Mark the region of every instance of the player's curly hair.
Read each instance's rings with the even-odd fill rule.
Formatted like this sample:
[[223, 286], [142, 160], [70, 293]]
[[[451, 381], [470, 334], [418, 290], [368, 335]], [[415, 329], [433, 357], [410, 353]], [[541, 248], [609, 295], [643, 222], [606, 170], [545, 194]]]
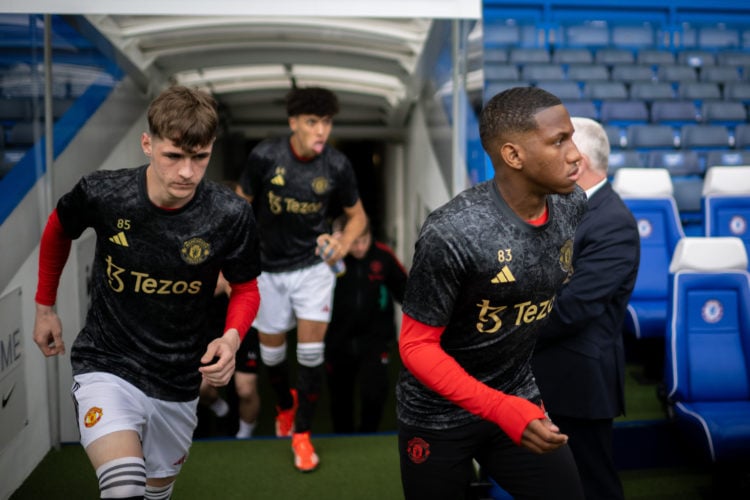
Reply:
[[497, 94], [489, 100], [482, 110], [480, 117], [479, 130], [481, 142], [484, 149], [489, 153], [496, 141], [504, 141], [509, 134], [529, 132], [536, 129], [538, 125], [534, 116], [537, 112], [550, 107], [562, 104], [561, 100], [556, 96], [540, 88], [534, 87], [513, 87]]
[[183, 86], [175, 85], [164, 90], [150, 105], [148, 111], [148, 124], [151, 135], [163, 139], [171, 140], [178, 147], [187, 151], [192, 151], [198, 148], [209, 145], [216, 137], [219, 120], [216, 101], [211, 95], [205, 92]]
[[310, 114], [322, 117], [331, 117], [335, 115], [339, 112], [339, 105], [337, 96], [331, 91], [327, 89], [319, 87], [308, 87], [306, 88], [293, 88], [286, 96], [286, 103], [287, 115], [291, 117], [303, 114]]

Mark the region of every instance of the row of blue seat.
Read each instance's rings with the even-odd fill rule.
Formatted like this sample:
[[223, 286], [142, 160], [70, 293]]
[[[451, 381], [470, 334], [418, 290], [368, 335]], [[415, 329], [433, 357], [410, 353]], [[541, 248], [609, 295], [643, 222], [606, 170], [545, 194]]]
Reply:
[[674, 149], [695, 150], [724, 149], [739, 149], [750, 150], [750, 124], [742, 123], [732, 128], [721, 124], [686, 124], [679, 126], [674, 126], [667, 124], [659, 124], [637, 123], [621, 126], [617, 124], [605, 123], [605, 130], [607, 130], [612, 147], [644, 150], [655, 149]]
[[673, 50], [654, 48], [633, 49], [613, 47], [588, 48], [584, 47], [566, 46], [549, 48], [545, 47], [504, 46], [500, 47], [485, 42], [484, 51], [484, 61], [495, 63], [511, 63], [520, 65], [534, 63], [587, 64], [593, 63], [606, 65], [623, 64], [665, 65], [682, 65], [699, 68], [718, 65], [739, 67], [750, 65], [750, 49], [713, 51], [696, 49]]
[[486, 95], [490, 96], [509, 87], [534, 85], [542, 87], [557, 95], [562, 99], [592, 99], [596, 100], [633, 99], [649, 100], [688, 99], [699, 101], [710, 100], [734, 100], [750, 104], [750, 82], [729, 82], [723, 85], [715, 82], [698, 82], [694, 81], [678, 82], [653, 82], [649, 81], [631, 82], [600, 80], [557, 79], [541, 80], [507, 79], [502, 80], [490, 78], [485, 78]]
[[637, 49], [644, 48], [657, 48], [677, 50], [691, 49], [724, 50], [750, 48], [750, 30], [740, 22], [737, 27], [727, 23], [708, 24], [700, 26], [680, 25], [660, 25], [656, 23], [608, 23], [602, 20], [552, 24], [548, 23], [523, 22], [503, 16], [494, 17], [491, 11], [485, 10], [486, 19], [482, 30], [486, 46], [509, 47], [529, 46], [572, 47], [616, 47]]
[[484, 66], [484, 75], [487, 80], [559, 81], [563, 80], [582, 81], [618, 81], [626, 83], [635, 82], [691, 82], [702, 81], [722, 84], [732, 82], [750, 81], [750, 62], [742, 66], [711, 66], [700, 68], [678, 64], [664, 64], [658, 65], [634, 63], [615, 63], [610, 66], [599, 63], [575, 63], [535, 62], [523, 64], [508, 62], [486, 62]]
[[622, 100], [599, 100], [571, 98], [569, 94], [557, 92], [557, 86], [539, 85], [562, 99], [572, 115], [583, 116], [596, 119], [605, 124], [619, 125], [624, 126], [634, 124], [657, 124], [678, 126], [703, 124], [708, 125], [723, 125], [733, 129], [748, 122], [750, 115], [749, 106], [739, 101], [713, 101], [697, 102], [693, 100], [666, 100], [650, 102], [638, 99]]

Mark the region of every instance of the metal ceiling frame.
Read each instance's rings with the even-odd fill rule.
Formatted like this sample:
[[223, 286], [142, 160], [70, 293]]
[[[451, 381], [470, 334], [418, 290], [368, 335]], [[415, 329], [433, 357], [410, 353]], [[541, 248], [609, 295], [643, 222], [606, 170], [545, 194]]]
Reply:
[[[345, 134], [368, 133], [381, 129], [378, 135], [393, 135], [393, 129], [399, 129], [414, 98], [413, 88], [419, 88], [418, 64], [433, 21], [423, 19], [268, 16], [156, 16], [93, 14], [84, 16], [86, 23], [108, 41], [124, 64], [125, 69], [146, 92], [154, 94], [172, 82], [208, 89], [230, 112], [228, 126], [247, 132], [270, 123], [286, 124], [282, 98], [292, 86], [324, 86], [336, 92], [341, 100], [342, 113], [337, 118], [337, 132], [346, 127], [353, 128]], [[266, 105], [256, 105], [266, 99]]]

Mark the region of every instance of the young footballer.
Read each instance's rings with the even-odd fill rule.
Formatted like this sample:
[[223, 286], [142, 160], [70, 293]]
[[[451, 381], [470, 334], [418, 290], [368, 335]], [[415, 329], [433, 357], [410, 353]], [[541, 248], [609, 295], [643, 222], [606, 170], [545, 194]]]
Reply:
[[573, 128], [567, 111], [558, 98], [541, 88], [512, 88], [494, 96], [480, 113], [480, 138], [494, 166], [494, 178], [468, 189], [429, 215], [419, 235], [406, 289], [399, 346], [404, 366], [397, 388], [397, 402], [402, 484], [406, 499], [464, 499], [474, 471], [473, 460], [515, 498], [582, 499], [582, 489], [566, 437], [546, 416], [529, 363], [538, 331], [554, 307], [555, 292], [572, 275], [571, 254], [574, 232], [586, 209], [585, 193], [575, 185], [581, 156], [572, 140]]
[[[251, 152], [240, 182], [247, 197], [255, 204], [260, 232], [262, 269], [259, 285], [263, 300], [254, 325], [259, 332], [261, 359], [268, 369], [270, 381], [277, 398], [276, 436], [291, 436], [295, 467], [302, 472], [310, 472], [318, 468], [319, 458], [310, 440], [312, 420], [322, 386], [325, 336], [331, 314], [333, 292], [336, 277], [330, 266], [346, 256], [352, 243], [364, 230], [366, 217], [359, 195], [355, 176], [348, 158], [327, 143], [333, 126], [333, 117], [338, 111], [338, 100], [334, 93], [325, 88], [293, 88], [287, 96], [287, 110], [290, 135], [261, 142]], [[290, 389], [286, 336], [296, 326], [297, 340], [296, 356], [298, 364], [296, 388]], [[340, 238], [332, 238], [329, 219], [331, 210], [341, 207], [347, 220]]]
[[[93, 228], [97, 236], [91, 283], [91, 306], [83, 328], [73, 344], [71, 354], [74, 382], [72, 390], [82, 444], [98, 476], [101, 499], [168, 499], [181, 466], [185, 462], [197, 421], [196, 408], [202, 379], [215, 386], [227, 384], [234, 370], [235, 354], [260, 305], [256, 279], [260, 272], [259, 241], [251, 206], [222, 185], [204, 179], [216, 135], [218, 119], [214, 98], [200, 91], [174, 85], [158, 95], [148, 109], [148, 131], [142, 134], [141, 147], [149, 162], [142, 167], [89, 173], [59, 200], [46, 225], [41, 241], [34, 341], [47, 357], [65, 352], [60, 320], [54, 309], [60, 277], [73, 241], [87, 228]], [[208, 323], [209, 308], [220, 271], [231, 284], [232, 290], [223, 337], [216, 338]]]

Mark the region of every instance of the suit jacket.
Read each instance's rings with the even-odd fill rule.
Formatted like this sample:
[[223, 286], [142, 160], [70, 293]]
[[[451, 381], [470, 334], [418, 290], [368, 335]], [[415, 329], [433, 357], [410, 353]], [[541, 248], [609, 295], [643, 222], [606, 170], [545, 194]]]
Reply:
[[554, 308], [547, 323], [542, 327], [532, 363], [533, 369], [545, 407], [551, 413], [570, 417], [595, 419], [614, 418], [624, 413], [624, 381], [625, 361], [622, 328], [628, 302], [634, 287], [640, 259], [640, 246], [638, 230], [633, 216], [609, 183], [605, 183], [589, 200], [589, 209], [576, 231], [573, 254], [574, 272], [570, 281], [559, 290]]

